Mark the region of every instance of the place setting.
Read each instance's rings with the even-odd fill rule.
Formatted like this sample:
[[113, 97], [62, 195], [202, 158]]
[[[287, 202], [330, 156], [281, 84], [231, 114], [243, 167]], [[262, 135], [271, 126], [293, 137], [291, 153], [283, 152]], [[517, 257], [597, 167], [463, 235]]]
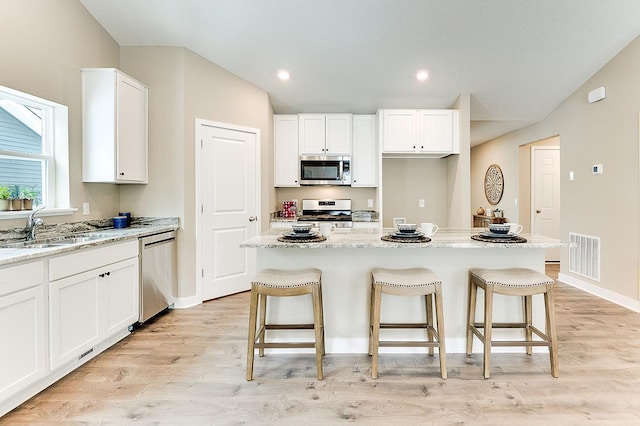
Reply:
[[518, 235], [523, 229], [522, 225], [514, 223], [505, 223], [503, 224], [489, 224], [488, 229], [490, 230], [481, 232], [478, 234], [470, 236], [473, 240], [494, 243], [522, 243], [527, 242], [527, 239]]
[[327, 238], [319, 233], [312, 230], [312, 224], [293, 224], [291, 230], [278, 237], [277, 240], [281, 242], [295, 242], [300, 243], [321, 242], [326, 240]]
[[[438, 228], [437, 225], [431, 224], [422, 224], [420, 231], [417, 224], [397, 224], [397, 230], [389, 234], [382, 236], [380, 240], [391, 242], [414, 243], [419, 243], [430, 242], [431, 238], [425, 234], [425, 232], [431, 235], [436, 232]], [[431, 225], [427, 230], [427, 225]]]

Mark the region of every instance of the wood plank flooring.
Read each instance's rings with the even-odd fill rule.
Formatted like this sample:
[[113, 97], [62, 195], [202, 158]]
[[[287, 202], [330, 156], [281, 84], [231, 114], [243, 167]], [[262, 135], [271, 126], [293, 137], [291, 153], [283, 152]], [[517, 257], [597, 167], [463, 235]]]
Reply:
[[[324, 362], [325, 380], [317, 381], [313, 355], [272, 355], [256, 359], [253, 382], [245, 382], [245, 367], [248, 314], [248, 293], [231, 296], [190, 309], [173, 311], [145, 327], [0, 419], [0, 425], [41, 424], [127, 424], [208, 425], [284, 423], [289, 424], [339, 424], [345, 422], [368, 424], [537, 424], [640, 424], [640, 315], [560, 283], [556, 298], [560, 359], [560, 378], [554, 379], [550, 376], [548, 354], [493, 354], [491, 379], [482, 380], [481, 355], [448, 354], [449, 379], [439, 378], [438, 358], [419, 355], [380, 355], [380, 378], [370, 379], [370, 358], [365, 355], [327, 355]], [[547, 272], [557, 277], [557, 266], [552, 265]]]

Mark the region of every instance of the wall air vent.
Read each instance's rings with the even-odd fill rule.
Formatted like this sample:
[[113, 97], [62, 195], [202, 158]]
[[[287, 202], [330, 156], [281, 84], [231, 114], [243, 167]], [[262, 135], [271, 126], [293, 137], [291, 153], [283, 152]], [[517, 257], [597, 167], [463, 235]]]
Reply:
[[570, 249], [570, 272], [583, 276], [596, 281], [600, 282], [600, 238], [596, 237], [570, 233], [570, 242], [576, 245]]

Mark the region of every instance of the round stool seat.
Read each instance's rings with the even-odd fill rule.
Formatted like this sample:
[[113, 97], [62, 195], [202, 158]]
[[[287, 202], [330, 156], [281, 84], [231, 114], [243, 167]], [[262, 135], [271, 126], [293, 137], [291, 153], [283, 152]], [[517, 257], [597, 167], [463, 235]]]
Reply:
[[287, 270], [267, 269], [263, 270], [255, 275], [252, 280], [252, 285], [256, 285], [268, 287], [289, 288], [301, 287], [311, 285], [320, 285], [321, 279], [321, 272], [319, 269], [309, 268], [308, 269], [298, 270]]
[[487, 285], [509, 287], [519, 287], [523, 288], [530, 287], [535, 287], [543, 285], [551, 285], [555, 282], [551, 278], [542, 273], [526, 268], [487, 269], [481, 268], [472, 268], [468, 272]]
[[372, 271], [373, 283], [388, 286], [406, 288], [411, 288], [433, 286], [436, 284], [441, 284], [440, 278], [431, 270], [424, 268], [395, 269], [381, 268], [374, 268]]

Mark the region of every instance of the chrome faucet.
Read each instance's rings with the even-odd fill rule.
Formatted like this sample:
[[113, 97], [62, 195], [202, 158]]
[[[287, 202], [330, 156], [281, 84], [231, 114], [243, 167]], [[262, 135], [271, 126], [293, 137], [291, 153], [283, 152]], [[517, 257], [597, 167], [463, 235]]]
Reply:
[[25, 232], [26, 230], [26, 241], [32, 241], [36, 239], [35, 232], [38, 227], [44, 224], [44, 221], [40, 218], [36, 218], [35, 215], [37, 212], [45, 208], [44, 204], [39, 207], [33, 210], [27, 218]]

